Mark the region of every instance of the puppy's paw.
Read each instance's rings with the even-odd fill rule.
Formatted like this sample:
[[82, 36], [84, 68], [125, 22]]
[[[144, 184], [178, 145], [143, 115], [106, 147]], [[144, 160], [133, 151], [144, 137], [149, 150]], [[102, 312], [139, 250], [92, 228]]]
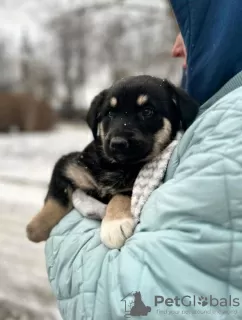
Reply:
[[123, 246], [125, 242], [133, 233], [134, 227], [135, 227], [135, 223], [133, 219], [131, 218], [125, 218], [112, 220], [108, 220], [104, 218], [101, 225], [101, 234], [100, 232], [101, 239], [104, 245], [111, 249], [119, 249]]
[[46, 223], [39, 223], [35, 221], [31, 221], [27, 226], [26, 229], [27, 236], [30, 241], [37, 243], [44, 241], [45, 241], [48, 239], [50, 232], [50, 230], [47, 225], [44, 224]]

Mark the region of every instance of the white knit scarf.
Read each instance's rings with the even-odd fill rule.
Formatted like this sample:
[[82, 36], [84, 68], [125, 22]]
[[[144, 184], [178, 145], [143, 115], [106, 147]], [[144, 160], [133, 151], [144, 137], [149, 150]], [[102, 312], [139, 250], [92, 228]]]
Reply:
[[140, 171], [134, 183], [131, 201], [131, 213], [137, 224], [139, 219], [142, 209], [144, 205], [153, 191], [159, 186], [163, 183], [163, 181], [170, 158], [182, 135], [180, 131], [171, 143], [157, 156], [151, 161], [144, 165]]

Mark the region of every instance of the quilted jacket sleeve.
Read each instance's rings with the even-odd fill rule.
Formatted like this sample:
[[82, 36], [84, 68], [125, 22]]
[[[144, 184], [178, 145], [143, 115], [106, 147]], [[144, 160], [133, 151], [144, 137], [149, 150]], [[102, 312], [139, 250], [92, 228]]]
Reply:
[[[53, 231], [46, 245], [46, 258], [49, 277], [53, 291], [57, 298], [63, 319], [68, 320], [100, 319], [111, 320], [122, 319], [131, 312], [132, 302], [126, 296], [137, 291], [141, 293], [143, 303], [150, 308], [145, 319], [207, 319], [242, 319], [242, 257], [241, 253], [242, 243], [242, 198], [241, 194], [242, 176], [242, 89], [237, 89], [219, 101], [197, 119], [184, 136], [173, 156], [170, 166], [172, 174], [168, 175], [166, 183], [153, 192], [143, 209], [141, 221], [133, 235], [121, 250], [108, 250], [100, 242], [99, 232], [100, 222], [84, 219], [75, 211], [66, 216]], [[240, 305], [216, 305], [216, 299], [239, 299]], [[198, 304], [200, 295], [207, 298], [204, 304]], [[228, 312], [232, 317], [225, 318]], [[218, 317], [224, 312], [224, 317]]]

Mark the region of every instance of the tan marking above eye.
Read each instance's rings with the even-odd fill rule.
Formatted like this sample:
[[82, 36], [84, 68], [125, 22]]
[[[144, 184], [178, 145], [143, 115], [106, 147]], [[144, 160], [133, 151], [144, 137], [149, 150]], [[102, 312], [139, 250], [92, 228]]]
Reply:
[[137, 103], [140, 107], [141, 106], [145, 103], [147, 102], [148, 98], [148, 96], [146, 95], [140, 95], [137, 99]]
[[112, 97], [110, 100], [110, 104], [112, 107], [116, 107], [117, 103], [117, 98], [116, 97]]

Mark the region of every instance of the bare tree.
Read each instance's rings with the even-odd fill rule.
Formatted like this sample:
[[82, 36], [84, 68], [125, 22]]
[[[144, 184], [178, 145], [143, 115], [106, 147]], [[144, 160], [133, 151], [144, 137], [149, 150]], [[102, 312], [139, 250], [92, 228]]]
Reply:
[[64, 99], [62, 112], [65, 117], [72, 117], [75, 111], [75, 91], [77, 87], [81, 87], [86, 81], [86, 67], [85, 69], [87, 49], [86, 36], [88, 31], [86, 27], [86, 20], [84, 16], [80, 19], [77, 19], [77, 17], [72, 15], [64, 15], [59, 19], [58, 23], [54, 24], [54, 32], [57, 37], [59, 57], [60, 59], [60, 74], [61, 80], [64, 85], [66, 89], [66, 98]]
[[21, 81], [23, 84], [25, 91], [29, 91], [30, 89], [30, 75], [31, 77], [30, 63], [33, 58], [33, 51], [32, 46], [29, 39], [28, 35], [25, 31], [22, 36], [20, 50], [20, 58], [21, 56], [20, 65], [20, 70], [21, 76], [20, 74]]
[[149, 4], [136, 3], [124, 0], [117, 0], [103, 3], [94, 3], [80, 7], [68, 12], [64, 12], [60, 15], [53, 18], [49, 24], [54, 32], [58, 43], [57, 55], [60, 61], [60, 79], [66, 91], [66, 96], [63, 103], [64, 114], [71, 116], [74, 113], [76, 105], [75, 94], [83, 87], [87, 80], [87, 76], [102, 72], [108, 65], [110, 72], [108, 75], [111, 81], [115, 81], [125, 76], [140, 73], [149, 73], [164, 77], [169, 75], [173, 68], [177, 69], [176, 62], [170, 58], [170, 52], [176, 28], [170, 7], [167, 6], [167, 11], [153, 6]]
[[6, 45], [4, 41], [2, 40], [0, 40], [0, 74], [3, 75], [4, 75], [6, 67], [5, 63], [6, 61]]
[[8, 46], [8, 41], [7, 43], [6, 39], [0, 39], [0, 90], [3, 91], [7, 91], [11, 90], [12, 85], [11, 82], [11, 74], [10, 65], [7, 52]]
[[[124, 48], [124, 37], [126, 32], [126, 28], [124, 22], [123, 15], [117, 15], [114, 20], [108, 23], [105, 30], [105, 35], [103, 43], [103, 47], [102, 49], [104, 52], [106, 62], [109, 67], [111, 71], [111, 77], [113, 82], [123, 77], [129, 73], [126, 69], [127, 64], [124, 64], [125, 57], [124, 57], [129, 49], [129, 47]], [[123, 50], [126, 49], [127, 51]]]
[[61, 61], [61, 74], [62, 80], [66, 87], [67, 92], [67, 96], [64, 102], [64, 111], [68, 111], [68, 113], [71, 113], [74, 105], [73, 97], [74, 93], [74, 82], [72, 78], [71, 71], [73, 55], [73, 43], [72, 34], [71, 23], [70, 19], [63, 19], [62, 22], [62, 26], [58, 31], [59, 52]]

